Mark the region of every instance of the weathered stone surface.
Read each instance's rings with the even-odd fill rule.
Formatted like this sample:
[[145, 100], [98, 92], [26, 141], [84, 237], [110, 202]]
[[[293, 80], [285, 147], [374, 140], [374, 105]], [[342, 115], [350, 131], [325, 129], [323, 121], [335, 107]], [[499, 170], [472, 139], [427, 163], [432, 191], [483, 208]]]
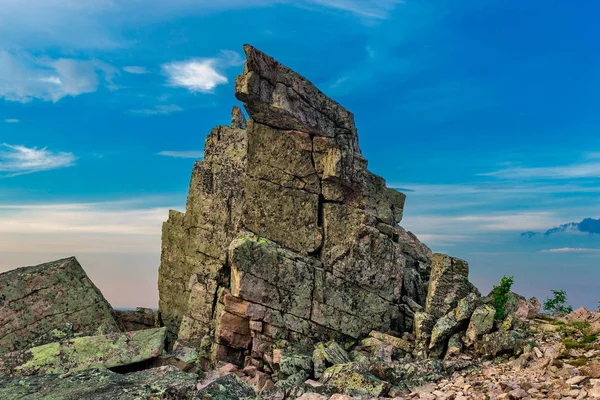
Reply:
[[115, 310], [115, 315], [116, 319], [123, 327], [125, 331], [133, 331], [154, 328], [156, 325], [156, 314], [151, 308], [145, 308], [139, 307], [134, 310]]
[[525, 341], [524, 343], [523, 335], [516, 331], [512, 330], [507, 331], [502, 330], [492, 333], [483, 335], [482, 339], [475, 342], [475, 351], [482, 356], [489, 357], [495, 357], [504, 354], [518, 354], [522, 352]]
[[76, 259], [72, 257], [34, 266], [19, 268], [0, 275], [0, 354], [77, 336], [85, 336], [121, 331], [112, 314], [112, 308], [86, 274]]
[[474, 343], [480, 335], [487, 334], [493, 329], [496, 312], [495, 308], [489, 305], [480, 305], [472, 314], [466, 333], [466, 338], [470, 344]]
[[[243, 198], [242, 200], [247, 154], [247, 135], [240, 120], [239, 111], [234, 108], [233, 115], [234, 122], [231, 127], [220, 126], [212, 130], [206, 140], [203, 160], [195, 164], [192, 174], [185, 214], [175, 211], [170, 211], [168, 221], [163, 224], [161, 265], [159, 269], [159, 290], [160, 298], [159, 307], [162, 321], [168, 328], [170, 344], [174, 342], [183, 316], [189, 313], [193, 314], [188, 320], [190, 332], [214, 333], [213, 307], [219, 284], [227, 278], [224, 269], [229, 243], [236, 237], [241, 226]], [[198, 293], [197, 298], [204, 297], [200, 305], [194, 305], [190, 308], [191, 277], [203, 286], [204, 293]]]
[[426, 305], [426, 312], [438, 318], [446, 314], [457, 305], [459, 300], [474, 292], [479, 295], [478, 291], [468, 280], [469, 267], [466, 261], [455, 258], [442, 254], [437, 253], [433, 255]]
[[391, 387], [390, 383], [382, 380], [373, 375], [360, 364], [353, 363], [335, 365], [327, 369], [320, 380], [327, 385], [334, 388], [340, 393], [355, 396], [363, 396], [376, 397], [385, 396]]
[[303, 77], [252, 47], [245, 46], [247, 60], [242, 74], [236, 79], [235, 94], [242, 102], [251, 119], [246, 122], [240, 109], [233, 108], [231, 127], [216, 127], [206, 139], [204, 160], [194, 166], [185, 214], [172, 212], [163, 228], [163, 249], [159, 280], [161, 317], [169, 332], [169, 341], [198, 346], [213, 360], [236, 362], [249, 355], [259, 359], [270, 353], [278, 340], [308, 343], [338, 339], [360, 339], [373, 330], [392, 333], [412, 330], [415, 309], [426, 306], [432, 252], [414, 236], [399, 226], [404, 210], [405, 195], [387, 186], [384, 179], [370, 172], [358, 146], [358, 138], [352, 114], [322, 93]]
[[244, 48], [247, 60], [244, 69], [244, 74], [237, 78], [235, 88], [236, 97], [243, 102], [252, 119], [264, 124], [284, 129], [301, 131], [323, 136], [333, 137], [339, 134], [357, 135], [353, 115], [337, 103], [327, 97], [305, 78], [279, 63], [271, 57], [246, 44]]
[[38, 374], [60, 374], [94, 368], [110, 368], [133, 364], [157, 357], [162, 353], [164, 347], [166, 328], [159, 328], [132, 332], [107, 334], [109, 335], [81, 337], [57, 343], [51, 343], [29, 349], [5, 354], [0, 356], [0, 375], [13, 375], [26, 376]]
[[433, 328], [436, 322], [435, 318], [430, 314], [423, 312], [417, 312], [414, 316], [414, 331], [416, 339], [419, 340], [429, 339]]
[[201, 389], [199, 390], [196, 398], [204, 400], [234, 400], [255, 398], [255, 391], [251, 386], [245, 383], [235, 374], [231, 373], [223, 377], [218, 378], [207, 384], [202, 385]]
[[197, 391], [196, 387], [198, 375], [179, 371], [172, 367], [162, 367], [128, 374], [121, 374], [102, 369], [95, 369], [75, 372], [67, 375], [46, 375], [3, 377], [0, 381], [0, 398], [7, 400], [37, 400], [42, 399], [79, 400], [83, 399], [108, 400], [153, 399], [191, 400], [196, 398]]

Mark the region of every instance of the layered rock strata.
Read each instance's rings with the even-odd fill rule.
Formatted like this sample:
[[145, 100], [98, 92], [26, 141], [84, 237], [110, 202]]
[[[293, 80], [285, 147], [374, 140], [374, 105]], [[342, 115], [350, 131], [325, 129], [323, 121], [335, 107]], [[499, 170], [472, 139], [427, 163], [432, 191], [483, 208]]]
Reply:
[[[326, 96], [306, 79], [253, 47], [247, 45], [244, 72], [235, 81], [235, 95], [243, 104], [250, 118], [247, 122], [241, 109], [234, 106], [231, 125], [215, 127], [205, 140], [204, 159], [194, 165], [185, 213], [171, 211], [163, 227], [162, 259], [159, 273], [160, 315], [169, 332], [169, 342], [202, 348], [208, 359], [241, 362], [245, 356], [261, 357], [270, 351], [273, 342], [282, 339], [300, 341], [362, 338], [372, 330], [395, 333], [413, 330], [414, 307], [438, 307], [437, 298], [448, 294], [447, 281], [433, 287], [430, 281], [432, 254], [416, 237], [399, 226], [403, 214], [405, 195], [386, 186], [384, 179], [367, 170], [367, 162], [361, 153], [353, 114]], [[437, 318], [457, 304], [447, 304], [433, 313]], [[427, 303], [428, 286], [436, 295], [433, 303]], [[461, 285], [456, 294], [456, 301], [466, 294]], [[461, 272], [469, 271], [464, 262]], [[451, 259], [451, 269], [458, 261]]]

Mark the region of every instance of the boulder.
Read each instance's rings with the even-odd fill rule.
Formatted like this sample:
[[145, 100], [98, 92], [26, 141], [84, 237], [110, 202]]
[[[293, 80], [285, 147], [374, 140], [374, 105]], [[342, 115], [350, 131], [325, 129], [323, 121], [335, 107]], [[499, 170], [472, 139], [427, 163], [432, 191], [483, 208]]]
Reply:
[[75, 257], [71, 257], [35, 266], [23, 267], [0, 274], [0, 354], [41, 345], [78, 336], [87, 336], [107, 333], [120, 332], [119, 325], [112, 315], [112, 308], [89, 278]]
[[0, 355], [0, 375], [7, 375], [26, 376], [38, 374], [60, 374], [95, 368], [112, 368], [126, 366], [155, 358], [162, 354], [164, 347], [166, 328], [153, 329], [123, 333], [114, 333], [100, 336], [80, 337], [61, 342], [51, 343], [28, 349]]
[[123, 327], [125, 331], [134, 331], [154, 328], [156, 325], [157, 315], [152, 309], [148, 308], [139, 307], [134, 310], [115, 310], [114, 314], [117, 320]]
[[345, 364], [338, 364], [327, 369], [322, 376], [321, 380], [324, 384], [337, 390], [338, 393], [355, 396], [384, 397], [391, 387], [391, 384], [378, 378], [372, 374], [360, 364], [354, 363], [349, 363]]
[[469, 267], [467, 262], [463, 260], [442, 254], [437, 253], [432, 256], [431, 277], [430, 275], [425, 311], [436, 318], [440, 318], [456, 307], [459, 300], [472, 293], [480, 295], [477, 289], [469, 282], [468, 277]]
[[179, 371], [172, 367], [162, 367], [125, 374], [116, 373], [105, 369], [94, 369], [75, 372], [65, 375], [59, 375], [53, 374], [45, 375], [1, 377], [0, 382], [0, 399], [49, 399], [72, 400], [88, 399], [111, 400], [156, 399], [191, 400], [196, 399], [198, 375]]
[[493, 329], [496, 312], [495, 307], [488, 305], [482, 305], [476, 308], [471, 317], [466, 333], [467, 342], [470, 344], [474, 343], [481, 335], [489, 333]]
[[523, 350], [525, 343], [523, 335], [516, 331], [512, 330], [499, 330], [499, 331], [483, 335], [481, 339], [475, 342], [475, 350], [480, 356], [493, 358], [501, 355], [508, 354], [506, 355], [520, 354]]

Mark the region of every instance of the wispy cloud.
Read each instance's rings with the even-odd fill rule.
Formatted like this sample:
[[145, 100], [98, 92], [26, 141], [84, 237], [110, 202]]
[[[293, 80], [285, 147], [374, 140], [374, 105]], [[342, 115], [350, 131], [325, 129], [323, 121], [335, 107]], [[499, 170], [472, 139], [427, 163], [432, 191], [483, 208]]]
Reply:
[[146, 67], [138, 66], [126, 66], [122, 69], [126, 72], [133, 74], [145, 74], [149, 72]]
[[85, 93], [95, 92], [99, 87], [101, 80], [108, 86], [112, 86], [112, 79], [116, 73], [115, 69], [109, 65], [98, 61], [89, 60], [37, 58], [29, 54], [12, 54], [6, 51], [0, 51], [0, 97], [6, 100], [25, 103], [35, 99], [56, 102], [67, 96], [75, 96]]
[[4, 122], [7, 123], [18, 123], [21, 121], [18, 119], [4, 119]]
[[542, 253], [595, 253], [600, 252], [600, 249], [590, 248], [553, 248], [555, 249], [549, 249], [539, 251]]
[[189, 151], [162, 151], [156, 154], [158, 155], [171, 157], [178, 158], [190, 158], [199, 159], [203, 158], [204, 154], [203, 151], [200, 151], [193, 150]]
[[481, 176], [490, 176], [505, 179], [563, 179], [586, 178], [600, 178], [600, 162], [583, 162], [581, 163], [550, 167], [516, 167], [503, 169], [493, 172], [478, 174]]
[[67, 252], [71, 253], [88, 252], [104, 252], [108, 253], [129, 252], [151, 252], [158, 253], [160, 249], [161, 224], [168, 216], [169, 207], [144, 207], [142, 202], [129, 202], [72, 203], [18, 205], [5, 204], [0, 206], [0, 252], [10, 251], [35, 252]]
[[298, 3], [306, 3], [349, 12], [357, 16], [373, 19], [384, 19], [388, 17], [390, 12], [399, 4], [403, 2], [403, 0], [372, 0], [368, 1], [360, 0], [307, 0]]
[[174, 113], [183, 111], [183, 108], [177, 105], [171, 104], [173, 105], [159, 105], [152, 108], [142, 109], [135, 109], [128, 111], [131, 113], [141, 115], [166, 115]]
[[162, 66], [163, 73], [167, 78], [167, 82], [169, 86], [184, 88], [192, 92], [213, 93], [215, 88], [219, 85], [228, 83], [228, 80], [222, 71], [226, 68], [243, 64], [243, 60], [238, 53], [233, 51], [223, 50], [219, 57], [213, 58], [197, 59], [193, 59], [185, 61], [168, 63]]
[[44, 148], [39, 149], [34, 147], [30, 148], [24, 146], [18, 145], [0, 144], [0, 173], [5, 173], [1, 176], [9, 177], [60, 168], [74, 166], [77, 158], [71, 153], [67, 152], [54, 152]]

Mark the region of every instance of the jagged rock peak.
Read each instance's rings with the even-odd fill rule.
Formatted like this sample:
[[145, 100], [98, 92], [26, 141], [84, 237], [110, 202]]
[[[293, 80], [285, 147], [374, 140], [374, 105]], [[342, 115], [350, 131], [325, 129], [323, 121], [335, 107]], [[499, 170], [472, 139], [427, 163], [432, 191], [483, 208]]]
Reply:
[[235, 95], [243, 104], [250, 119], [246, 121], [240, 108], [233, 107], [231, 125], [215, 127], [206, 139], [204, 159], [194, 166], [185, 213], [171, 212], [163, 227], [163, 248], [159, 273], [160, 315], [169, 331], [169, 340], [202, 349], [207, 360], [242, 362], [245, 357], [260, 358], [271, 353], [275, 341], [282, 339], [294, 342], [362, 338], [374, 330], [389, 332], [412, 331], [414, 312], [411, 307], [425, 307], [432, 255], [430, 250], [398, 225], [402, 218], [405, 195], [385, 186], [385, 180], [367, 170], [367, 163], [361, 154], [353, 114], [328, 97], [302, 76], [251, 46], [245, 45], [246, 61], [243, 73], [236, 78]]

